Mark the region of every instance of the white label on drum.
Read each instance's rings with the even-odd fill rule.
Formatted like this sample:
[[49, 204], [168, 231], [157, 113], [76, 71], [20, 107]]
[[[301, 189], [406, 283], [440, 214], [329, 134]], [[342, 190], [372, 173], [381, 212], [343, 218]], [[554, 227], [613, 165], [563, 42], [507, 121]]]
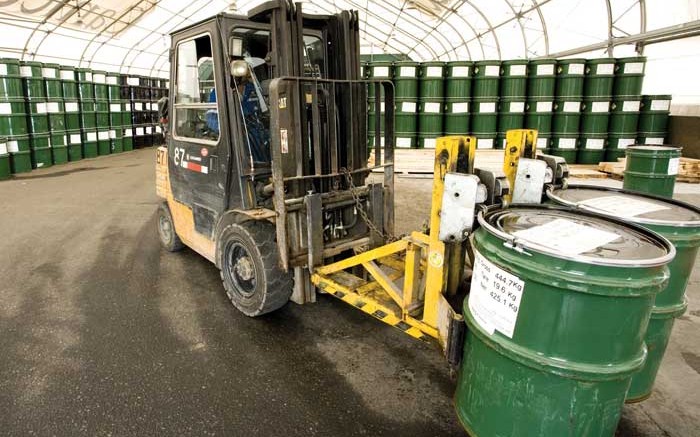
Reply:
[[552, 110], [553, 102], [549, 101], [551, 102], [537, 102], [536, 107], [536, 112], [551, 112]]
[[7, 148], [8, 152], [12, 153], [16, 153], [19, 152], [18, 143], [17, 141], [11, 140], [7, 142]]
[[90, 72], [86, 72], [85, 75], [85, 81], [88, 82], [92, 82], [93, 80], [93, 74]]
[[47, 105], [47, 112], [50, 113], [58, 113], [60, 110], [58, 102], [49, 102], [45, 105]]
[[0, 114], [4, 115], [8, 115], [12, 113], [11, 103], [0, 103]]
[[584, 225], [565, 219], [560, 218], [551, 221], [545, 224], [514, 232], [513, 235], [518, 238], [550, 249], [566, 255], [576, 255], [594, 250], [620, 238], [618, 234], [595, 228], [591, 226]]
[[640, 108], [640, 101], [624, 101], [622, 111], [625, 112], [639, 112]]
[[452, 103], [452, 108], [451, 106], [452, 113], [465, 113], [469, 112], [469, 103], [467, 102], [460, 102], [458, 103]]
[[401, 112], [414, 113], [416, 112], [416, 103], [414, 102], [402, 102], [401, 107]]
[[115, 139], [116, 137], [116, 131], [114, 130], [110, 130], [109, 133], [109, 138], [111, 139]]
[[131, 137], [132, 135], [132, 129], [128, 128], [130, 129], [125, 129], [124, 132], [124, 137]]
[[658, 203], [652, 203], [628, 196], [610, 195], [612, 196], [605, 196], [588, 199], [578, 202], [582, 205], [619, 217], [635, 217], [640, 215], [658, 211], [671, 209]]
[[65, 108], [66, 112], [78, 112], [79, 108], [79, 107], [78, 103], [74, 102], [66, 102], [65, 104]]
[[425, 138], [424, 141], [424, 148], [433, 149], [435, 148], [436, 144], [436, 139], [432, 138]]
[[512, 65], [510, 68], [510, 76], [524, 76], [527, 74], [527, 70], [526, 65]]
[[101, 74], [93, 74], [93, 82], [99, 84], [104, 84], [105, 82], [105, 75]]
[[37, 103], [36, 106], [36, 113], [43, 114], [47, 112], [47, 107], [46, 103]]
[[605, 139], [592, 139], [588, 138], [590, 139], [586, 139], [585, 145], [585, 149], [594, 150], [600, 150], [604, 148]]
[[494, 145], [494, 139], [478, 139], [477, 142], [477, 148], [480, 149], [493, 149]]
[[0, 143], [0, 155], [6, 155], [8, 154], [8, 150], [7, 145], [4, 141], [3, 143]]
[[564, 102], [563, 111], [564, 112], [580, 112], [580, 108], [581, 104], [580, 102], [574, 102], [566, 101], [568, 102]]
[[60, 73], [60, 78], [63, 80], [74, 80], [75, 78], [74, 71], [70, 70], [61, 70]]
[[629, 146], [634, 144], [637, 140], [634, 138], [619, 138], [617, 144], [617, 148], [620, 149], [625, 149]]
[[495, 113], [496, 111], [496, 103], [494, 102], [488, 102], [484, 103], [480, 103], [479, 106], [479, 113]]
[[576, 147], [576, 142], [577, 142], [576, 138], [560, 138], [558, 141], [558, 148], [561, 149], [575, 149]]
[[657, 111], [668, 111], [670, 108], [670, 101], [668, 100], [651, 100], [650, 110]]
[[591, 111], [591, 112], [596, 113], [609, 112], [610, 102], [602, 102], [598, 101], [596, 102], [592, 102]]
[[56, 78], [56, 69], [52, 68], [42, 68], [42, 76], [45, 78]]
[[156, 125], [155, 128], [155, 132], [157, 133], [161, 133], [162, 131], [160, 125]]
[[433, 78], [442, 77], [443, 75], [443, 67], [439, 66], [430, 66], [426, 68], [426, 73], [425, 77], [429, 77]]
[[412, 138], [408, 137], [397, 137], [396, 140], [396, 146], [400, 148], [410, 148], [411, 146]]
[[467, 66], [456, 66], [452, 68], [452, 77], [457, 78], [469, 77], [469, 67]]
[[139, 79], [136, 77], [128, 77], [127, 80], [127, 84], [133, 86], [138, 86], [139, 84]]
[[71, 134], [70, 137], [70, 143], [73, 144], [77, 144], [81, 143], [81, 139], [80, 134]]
[[585, 68], [585, 64], [570, 64], [568, 67], [568, 74], [573, 75], [580, 75], [584, 74]]
[[108, 140], [109, 138], [109, 132], [107, 131], [102, 131], [98, 132], [98, 139], [101, 140]]
[[136, 135], [142, 136], [143, 134], [144, 136], [144, 129], [140, 127], [135, 129]]
[[433, 102], [425, 102], [424, 105], [424, 113], [440, 113], [441, 111], [441, 103]]
[[656, 145], [663, 145], [664, 143], [664, 138], [654, 137], [643, 137], [643, 141], [642, 142], [643, 144]]
[[508, 112], [513, 113], [523, 113], [525, 109], [525, 102], [510, 102], [508, 109]]
[[2, 76], [6, 76], [8, 74], [7, 71], [7, 65], [5, 64], [0, 64], [0, 75]]
[[487, 65], [489, 66], [485, 66], [484, 72], [484, 76], [489, 77], [500, 76], [500, 67], [497, 65]]
[[513, 337], [525, 284], [523, 280], [489, 261], [475, 250], [474, 255], [474, 262], [470, 294], [468, 300], [469, 310], [480, 327], [491, 336], [497, 330], [509, 338]]
[[549, 138], [543, 137], [539, 138], [538, 137], [536, 144], [536, 148], [540, 149], [544, 149], [547, 148], [549, 140]]
[[416, 75], [416, 68], [411, 66], [404, 66], [399, 68], [399, 77], [415, 77]]
[[546, 64], [542, 65], [538, 65], [536, 71], [536, 75], [553, 75], [554, 73], [554, 65], [552, 64]]
[[97, 139], [97, 133], [95, 132], [88, 132], [87, 135], [87, 141], [96, 141]]
[[118, 83], [118, 78], [115, 76], [107, 76], [106, 79], [107, 84], [113, 85], [117, 85]]
[[638, 62], [636, 63], [629, 63], [625, 64], [624, 70], [624, 74], [639, 74], [643, 73], [644, 69], [644, 63]]
[[150, 135], [151, 133], [152, 135], [152, 127], [150, 126], [146, 126], [145, 129], [145, 133]]
[[382, 67], [374, 67], [374, 77], [388, 77], [389, 75], [389, 67], [385, 66], [380, 66]]
[[669, 160], [668, 169], [668, 175], [677, 175], [678, 173], [680, 162], [680, 158], [672, 158]]
[[595, 74], [600, 75], [607, 75], [614, 74], [614, 70], [615, 64], [600, 64], [595, 67], [597, 68], [596, 69]]
[[32, 77], [32, 67], [30, 66], [21, 66], [20, 69], [20, 75], [23, 77]]
[[113, 112], [121, 112], [121, 105], [118, 103], [114, 104], [110, 104], [110, 111]]

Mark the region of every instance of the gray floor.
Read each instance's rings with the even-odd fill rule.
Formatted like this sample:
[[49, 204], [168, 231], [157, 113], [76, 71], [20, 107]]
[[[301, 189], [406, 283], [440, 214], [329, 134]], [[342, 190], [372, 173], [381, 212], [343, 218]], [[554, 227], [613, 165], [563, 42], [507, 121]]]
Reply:
[[[160, 250], [155, 229], [154, 150], [150, 149], [38, 171], [0, 184], [0, 435], [8, 435], [340, 435], [463, 436], [452, 408], [453, 383], [438, 351], [323, 295], [315, 305], [290, 305], [266, 317], [251, 320], [238, 313], [225, 298], [216, 268], [189, 250], [174, 255]], [[700, 269], [696, 269], [689, 291], [690, 309], [678, 322], [653, 397], [642, 404], [625, 407], [619, 436], [696, 436], [700, 427], [700, 298], [698, 291]], [[400, 233], [419, 228], [429, 209], [431, 180], [397, 178], [397, 223]], [[682, 185], [680, 199], [700, 203], [700, 186]]]

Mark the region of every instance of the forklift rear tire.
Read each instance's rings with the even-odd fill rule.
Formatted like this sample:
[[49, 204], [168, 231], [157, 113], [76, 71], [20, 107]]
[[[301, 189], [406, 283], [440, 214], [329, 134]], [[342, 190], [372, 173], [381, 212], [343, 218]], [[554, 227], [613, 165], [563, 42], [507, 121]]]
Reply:
[[166, 202], [160, 204], [158, 212], [158, 232], [162, 246], [169, 252], [174, 252], [182, 250], [185, 246], [177, 235], [171, 213], [170, 212]]
[[228, 225], [221, 233], [219, 237], [221, 252], [220, 264], [222, 280], [228, 296], [234, 306], [247, 316], [255, 317], [277, 310], [287, 303], [293, 291], [293, 276], [278, 266], [279, 255], [275, 239], [276, 235], [274, 226], [267, 222], [250, 221]]

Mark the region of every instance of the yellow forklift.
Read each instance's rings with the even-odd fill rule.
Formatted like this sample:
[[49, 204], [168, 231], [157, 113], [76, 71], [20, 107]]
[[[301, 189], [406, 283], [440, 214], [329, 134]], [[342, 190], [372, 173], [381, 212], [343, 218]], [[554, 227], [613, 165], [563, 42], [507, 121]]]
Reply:
[[[479, 204], [540, 201], [545, 180], [566, 178], [566, 165], [555, 158], [535, 159], [536, 131], [510, 131], [503, 170], [474, 169], [475, 137], [445, 137], [437, 142], [429, 233], [414, 232], [400, 239], [394, 239], [393, 169], [393, 88], [390, 82], [360, 80], [358, 15], [355, 11], [325, 16], [303, 14], [301, 5], [280, 0], [266, 3], [250, 11], [248, 17], [220, 14], [172, 34], [168, 145], [157, 150], [157, 192], [164, 200], [159, 209], [158, 228], [163, 247], [174, 252], [188, 246], [219, 267], [223, 284], [232, 303], [247, 316], [257, 316], [276, 310], [291, 300], [300, 304], [315, 301], [317, 290], [331, 295], [416, 338], [437, 340], [452, 366], [460, 361], [465, 324], [452, 304], [464, 279], [469, 236]], [[376, 139], [374, 167], [368, 167], [367, 146], [368, 129]], [[367, 94], [374, 96], [377, 107], [374, 118], [368, 121]], [[382, 168], [382, 182], [368, 183], [369, 172]], [[383, 143], [380, 139], [380, 124], [384, 124]], [[383, 99], [386, 111], [379, 111]]]

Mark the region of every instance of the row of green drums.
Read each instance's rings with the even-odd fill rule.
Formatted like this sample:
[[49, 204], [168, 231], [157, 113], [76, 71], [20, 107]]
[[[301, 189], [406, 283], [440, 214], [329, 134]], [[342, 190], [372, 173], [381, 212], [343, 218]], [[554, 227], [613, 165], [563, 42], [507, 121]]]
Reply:
[[494, 207], [479, 214], [479, 227], [473, 235], [473, 273], [470, 294], [464, 304], [463, 313], [468, 327], [455, 400], [458, 417], [471, 436], [526, 435], [614, 436], [624, 402], [642, 401], [650, 395], [674, 322], [686, 309], [685, 290], [700, 244], [700, 208], [677, 201], [631, 191], [585, 186], [548, 189], [549, 205]]

